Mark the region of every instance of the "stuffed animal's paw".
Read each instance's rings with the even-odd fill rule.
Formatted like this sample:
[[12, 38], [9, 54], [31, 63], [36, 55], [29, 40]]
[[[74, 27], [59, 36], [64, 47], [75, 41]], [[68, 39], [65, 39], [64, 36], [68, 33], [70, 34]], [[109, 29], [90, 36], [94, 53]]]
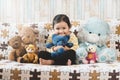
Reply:
[[90, 64], [92, 64], [96, 63], [93, 59], [92, 61], [91, 59]]
[[78, 58], [86, 58], [87, 54], [88, 54], [85, 48], [81, 47], [83, 48], [79, 48], [76, 50], [76, 54], [80, 57]]
[[34, 60], [33, 62], [34, 64], [38, 63], [38, 60]]
[[112, 62], [117, 60], [117, 56], [114, 50], [109, 48], [107, 48], [103, 49], [100, 53], [99, 51], [98, 59], [98, 62]]

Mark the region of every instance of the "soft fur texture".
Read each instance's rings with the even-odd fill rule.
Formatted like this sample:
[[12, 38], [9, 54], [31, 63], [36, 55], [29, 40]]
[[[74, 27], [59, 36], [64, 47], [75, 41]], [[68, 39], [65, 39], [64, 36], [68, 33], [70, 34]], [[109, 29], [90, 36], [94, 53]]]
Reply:
[[101, 20], [97, 18], [93, 18], [89, 19], [87, 23], [81, 28], [80, 28], [77, 36], [78, 36], [80, 44], [79, 47], [76, 52], [77, 54], [77, 62], [80, 63], [81, 63], [82, 59], [83, 61], [87, 55], [87, 50], [85, 49], [89, 46], [85, 43], [93, 44], [97, 46], [97, 52], [96, 50], [98, 57], [98, 62], [112, 62], [116, 60], [116, 54], [114, 50], [110, 48], [107, 47], [106, 43], [109, 39], [110, 31], [109, 25], [104, 21]]
[[32, 28], [32, 27], [20, 25], [18, 27], [19, 32], [18, 33], [20, 37], [21, 37], [23, 42], [23, 46], [30, 45], [28, 44], [32, 44], [36, 45], [37, 37], [39, 33], [39, 31]]
[[22, 41], [20, 36], [16, 36], [12, 37], [8, 42], [8, 45], [12, 47], [14, 49], [10, 51], [12, 52], [9, 53], [8, 59], [14, 61], [18, 61], [18, 63], [20, 59], [26, 52], [25, 48], [22, 46]]
[[36, 53], [35, 54], [36, 49], [35, 45], [31, 44], [30, 44], [26, 46], [26, 49], [27, 53], [22, 57], [21, 62], [24, 63], [38, 63], [38, 57]]
[[[53, 34], [52, 39], [52, 43], [47, 43], [46, 46], [48, 48], [50, 48], [54, 46], [65, 46], [72, 47], [74, 45], [72, 43], [68, 43], [68, 41], [70, 37], [71, 36], [65, 35], [67, 36], [62, 36], [55, 34]], [[65, 51], [63, 50], [65, 49], [61, 48], [59, 49], [56, 51], [55, 51], [51, 54], [53, 58], [54, 57], [57, 56], [63, 53]]]

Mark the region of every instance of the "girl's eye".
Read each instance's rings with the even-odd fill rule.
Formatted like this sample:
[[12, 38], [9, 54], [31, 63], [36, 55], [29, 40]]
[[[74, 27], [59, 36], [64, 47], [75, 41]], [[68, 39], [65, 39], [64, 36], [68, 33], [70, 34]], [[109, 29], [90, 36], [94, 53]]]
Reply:
[[63, 29], [66, 29], [64, 26]]
[[93, 32], [88, 32], [91, 34]]
[[99, 32], [98, 36], [102, 35], [100, 34]]
[[59, 30], [59, 28], [55, 28], [58, 30]]

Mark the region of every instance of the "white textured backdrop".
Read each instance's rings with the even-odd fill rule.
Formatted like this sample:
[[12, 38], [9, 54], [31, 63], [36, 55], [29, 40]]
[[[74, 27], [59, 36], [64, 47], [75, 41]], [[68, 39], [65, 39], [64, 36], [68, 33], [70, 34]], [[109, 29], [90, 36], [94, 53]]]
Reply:
[[51, 22], [51, 21], [56, 14], [62, 13], [67, 14], [70, 18], [72, 20], [84, 20], [92, 16], [96, 16], [101, 18], [104, 19], [120, 19], [120, 0], [0, 0], [0, 22], [8, 22], [25, 23], [33, 23], [43, 21]]

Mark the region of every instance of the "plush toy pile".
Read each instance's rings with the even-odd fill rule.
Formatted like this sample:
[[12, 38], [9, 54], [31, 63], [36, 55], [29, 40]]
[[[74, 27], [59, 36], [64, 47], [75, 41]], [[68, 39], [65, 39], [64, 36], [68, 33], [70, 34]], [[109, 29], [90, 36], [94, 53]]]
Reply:
[[97, 18], [92, 18], [90, 19], [89, 19], [87, 23], [81, 28], [79, 29], [78, 34], [78, 36], [77, 34], [80, 43], [79, 47], [76, 52], [77, 54], [77, 63], [86, 63], [86, 58], [88, 54], [87, 48], [89, 45], [87, 44], [96, 45], [96, 53], [98, 57], [98, 62], [112, 62], [116, 60], [116, 54], [114, 50], [110, 48], [108, 48], [106, 44], [109, 39], [110, 33], [110, 28], [108, 24], [104, 21]]
[[[37, 37], [39, 33], [39, 31], [34, 29], [34, 28], [28, 26], [24, 26], [20, 25], [18, 27], [18, 31], [19, 31], [17, 36], [12, 37], [8, 42], [8, 45], [12, 47], [14, 49], [10, 51], [12, 52], [10, 52], [8, 58], [9, 60], [21, 62], [21, 57], [22, 59], [23, 55], [27, 53], [26, 50], [26, 45], [27, 47], [30, 43], [31, 44], [35, 45], [36, 48], [34, 52], [37, 53], [38, 51], [37, 44], [36, 46]], [[33, 63], [38, 63], [35, 61], [33, 61]]]

